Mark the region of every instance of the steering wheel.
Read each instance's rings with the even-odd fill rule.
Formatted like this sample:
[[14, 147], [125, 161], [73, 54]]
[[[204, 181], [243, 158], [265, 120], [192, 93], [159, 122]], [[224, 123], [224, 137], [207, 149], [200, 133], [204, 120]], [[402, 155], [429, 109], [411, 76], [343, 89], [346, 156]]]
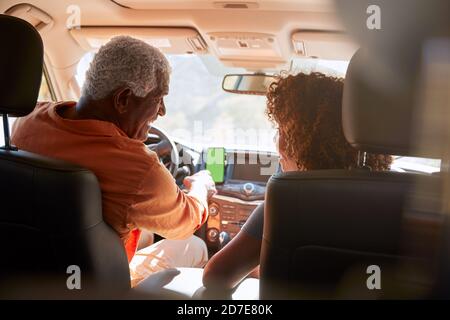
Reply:
[[148, 137], [145, 143], [149, 149], [157, 153], [161, 163], [169, 170], [174, 178], [175, 178], [177, 174], [180, 161], [179, 156], [179, 152], [174, 142], [168, 136], [164, 131], [156, 127], [152, 126], [148, 133]]

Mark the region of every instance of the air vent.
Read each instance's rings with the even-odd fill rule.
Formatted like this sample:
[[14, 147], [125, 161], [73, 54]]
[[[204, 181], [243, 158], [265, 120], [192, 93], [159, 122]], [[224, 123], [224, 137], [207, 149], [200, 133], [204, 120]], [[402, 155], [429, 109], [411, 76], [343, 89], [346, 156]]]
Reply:
[[255, 9], [259, 8], [259, 7], [258, 3], [254, 2], [214, 2], [213, 4], [215, 8], [232, 9]]

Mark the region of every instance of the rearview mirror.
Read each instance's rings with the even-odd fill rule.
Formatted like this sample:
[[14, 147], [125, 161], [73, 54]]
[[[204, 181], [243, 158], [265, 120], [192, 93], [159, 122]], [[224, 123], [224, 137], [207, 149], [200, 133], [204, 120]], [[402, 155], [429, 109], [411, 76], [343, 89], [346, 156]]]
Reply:
[[276, 77], [272, 76], [263, 74], [235, 74], [233, 75], [226, 75], [223, 80], [222, 85], [223, 90], [227, 92], [235, 93], [240, 94], [261, 95], [265, 95], [271, 83], [273, 83]]

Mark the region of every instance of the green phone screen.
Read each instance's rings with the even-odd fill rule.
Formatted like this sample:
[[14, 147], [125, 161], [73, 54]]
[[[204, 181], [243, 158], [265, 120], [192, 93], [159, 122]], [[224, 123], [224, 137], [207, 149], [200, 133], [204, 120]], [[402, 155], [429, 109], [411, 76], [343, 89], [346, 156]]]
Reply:
[[225, 166], [225, 148], [209, 148], [207, 152], [206, 169], [210, 171], [214, 182], [216, 183], [220, 183], [224, 182]]

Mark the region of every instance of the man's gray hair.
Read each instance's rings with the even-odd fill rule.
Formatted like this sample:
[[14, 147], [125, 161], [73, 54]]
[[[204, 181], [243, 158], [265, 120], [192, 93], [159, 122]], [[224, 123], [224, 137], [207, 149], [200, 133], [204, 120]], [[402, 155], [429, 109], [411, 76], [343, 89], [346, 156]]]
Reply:
[[101, 47], [91, 63], [86, 75], [86, 79], [82, 90], [82, 94], [96, 100], [104, 98], [119, 87], [128, 86], [137, 97], [144, 97], [153, 90], [158, 88], [163, 89], [169, 84], [170, 66], [166, 58], [160, 50], [151, 46], [143, 41], [127, 36], [117, 36]]

